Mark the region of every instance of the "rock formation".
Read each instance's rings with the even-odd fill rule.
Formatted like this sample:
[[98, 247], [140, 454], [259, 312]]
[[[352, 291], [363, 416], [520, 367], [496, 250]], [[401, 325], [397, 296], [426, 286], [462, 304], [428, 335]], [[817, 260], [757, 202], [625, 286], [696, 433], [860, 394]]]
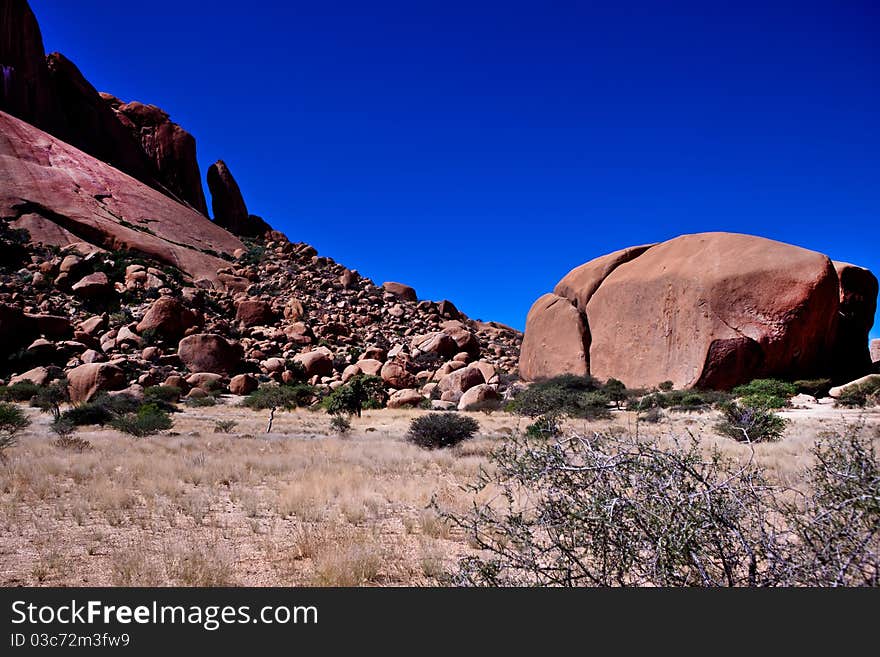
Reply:
[[26, 0], [2, 0], [0, 8], [0, 109], [37, 127], [181, 202], [185, 203], [207, 217], [207, 210], [193, 137], [170, 119], [166, 113], [158, 108], [140, 103], [123, 103], [109, 94], [99, 94], [72, 62], [59, 53], [45, 54], [40, 28]]
[[670, 379], [677, 387], [727, 388], [763, 375], [793, 378], [824, 376], [845, 379], [868, 370], [867, 334], [873, 321], [878, 282], [869, 271], [850, 265], [832, 263], [824, 254], [753, 236], [723, 233], [685, 235], [661, 244], [631, 248], [598, 258], [570, 272], [556, 287], [553, 294], [539, 298], [529, 313], [521, 357], [520, 375], [529, 381], [567, 373], [588, 373], [600, 379], [617, 378], [634, 387], [649, 387]]
[[58, 246], [86, 242], [110, 250], [125, 248], [139, 252], [176, 267], [195, 278], [217, 279], [217, 270], [229, 264], [218, 255], [231, 253], [244, 246], [237, 238], [210, 222], [207, 218], [96, 159], [9, 115], [0, 112], [0, 216], [12, 218], [15, 227], [27, 229], [32, 240]]
[[207, 216], [207, 208], [196, 153], [196, 143], [192, 135], [171, 120], [166, 112], [155, 106], [135, 101], [124, 103], [117, 98], [105, 93], [102, 97], [115, 113], [120, 123], [141, 145], [157, 173], [158, 180], [175, 198], [189, 205], [203, 215]]
[[207, 175], [207, 180], [212, 199], [212, 208], [215, 222], [224, 228], [237, 235], [251, 237], [262, 236], [273, 229], [262, 218], [249, 214], [238, 185], [226, 164], [223, 160], [219, 160], [210, 166]]

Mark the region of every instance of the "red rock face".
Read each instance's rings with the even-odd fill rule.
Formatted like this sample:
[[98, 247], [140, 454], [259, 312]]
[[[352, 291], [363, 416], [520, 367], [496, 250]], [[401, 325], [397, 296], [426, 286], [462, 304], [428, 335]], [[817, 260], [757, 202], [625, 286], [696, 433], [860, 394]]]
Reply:
[[221, 226], [236, 234], [242, 235], [247, 228], [248, 218], [248, 211], [238, 185], [224, 161], [219, 160], [208, 168], [207, 179], [208, 185], [212, 198], [212, 208], [215, 222]]
[[0, 109], [37, 127], [184, 203], [207, 217], [207, 210], [193, 137], [170, 119], [166, 113], [152, 106], [135, 103], [122, 104], [112, 96], [98, 94], [73, 63], [57, 52], [46, 57], [38, 23], [25, 0], [4, 0], [0, 5]]
[[196, 156], [196, 144], [193, 136], [177, 124], [171, 121], [168, 114], [158, 107], [137, 102], [118, 103], [112, 98], [110, 105], [116, 113], [122, 124], [139, 142], [158, 173], [159, 180], [176, 198], [189, 205], [203, 215], [207, 216], [207, 207], [201, 181], [201, 176]]
[[[556, 294], [539, 298], [529, 315], [521, 356], [520, 373], [527, 381], [568, 373], [589, 373], [601, 380], [616, 377], [632, 387], [650, 387], [669, 379], [678, 387], [728, 388], [760, 376], [791, 378], [837, 375], [866, 369], [867, 337], [877, 296], [876, 279], [864, 269], [835, 267], [825, 255], [754, 236], [719, 233], [686, 235], [651, 247], [637, 247], [599, 258], [570, 272], [556, 288]], [[843, 307], [851, 320], [838, 320]], [[579, 323], [577, 309], [584, 313]]]
[[206, 253], [207, 249], [229, 254], [244, 246], [237, 238], [212, 223], [207, 218], [96, 159], [7, 114], [0, 113], [0, 215], [17, 218], [15, 226], [29, 230], [32, 240], [60, 246], [77, 242], [86, 242], [110, 249], [124, 248], [139, 251], [178, 268], [194, 277], [218, 281], [217, 270], [227, 265], [226, 261]]

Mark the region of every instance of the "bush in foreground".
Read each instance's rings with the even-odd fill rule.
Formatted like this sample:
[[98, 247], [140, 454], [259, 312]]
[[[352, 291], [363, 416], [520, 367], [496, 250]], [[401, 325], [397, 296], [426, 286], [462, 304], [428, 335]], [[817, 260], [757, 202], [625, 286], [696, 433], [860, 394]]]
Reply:
[[421, 447], [432, 449], [451, 447], [473, 436], [479, 429], [479, 423], [473, 418], [455, 413], [431, 413], [412, 419], [407, 436], [408, 440]]
[[23, 381], [10, 386], [0, 386], [0, 400], [11, 402], [29, 402], [41, 389], [41, 387], [29, 381]]
[[474, 494], [490, 486], [500, 493], [465, 514], [443, 513], [451, 523], [463, 529], [480, 555], [463, 559], [453, 581], [455, 585], [486, 586], [880, 586], [880, 484], [876, 457], [867, 442], [852, 436], [837, 436], [814, 448], [815, 464], [808, 473], [809, 490], [796, 504], [771, 484], [752, 460], [744, 465], [714, 452], [707, 457], [695, 440], [662, 448], [628, 435], [594, 434], [540, 442], [515, 435], [490, 457], [493, 463], [470, 489]]

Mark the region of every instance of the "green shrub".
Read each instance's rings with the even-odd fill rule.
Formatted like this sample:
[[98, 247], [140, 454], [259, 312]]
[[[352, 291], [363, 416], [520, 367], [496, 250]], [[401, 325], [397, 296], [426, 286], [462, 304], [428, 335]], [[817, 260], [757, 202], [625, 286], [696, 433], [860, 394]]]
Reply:
[[610, 414], [606, 406], [610, 400], [607, 394], [601, 392], [599, 383], [591, 377], [579, 377], [572, 375], [563, 375], [552, 379], [536, 382], [518, 393], [509, 408], [518, 414], [534, 418], [550, 413], [581, 418], [606, 417]]
[[410, 424], [406, 439], [421, 447], [432, 449], [450, 447], [472, 437], [479, 429], [479, 423], [473, 418], [455, 413], [430, 413], [413, 419]]
[[766, 408], [742, 406], [734, 402], [730, 402], [723, 405], [721, 409], [723, 418], [715, 427], [720, 433], [741, 442], [762, 442], [781, 440], [787, 421]]
[[16, 435], [25, 428], [30, 425], [30, 421], [22, 409], [12, 403], [0, 402], [0, 458], [4, 458], [4, 451], [14, 445], [16, 441]]
[[127, 413], [112, 420], [110, 425], [118, 430], [137, 437], [152, 435], [160, 431], [170, 429], [173, 425], [173, 421], [169, 414], [154, 404], [146, 403], [133, 413]]
[[91, 401], [76, 405], [62, 413], [60, 419], [71, 423], [76, 426], [93, 425], [106, 425], [110, 423], [116, 418], [126, 414], [136, 412], [142, 403], [128, 394], [110, 395], [106, 393], [101, 393]]
[[361, 416], [361, 412], [369, 401], [384, 403], [385, 392], [384, 383], [380, 377], [369, 375], [360, 375], [351, 379], [348, 383], [333, 390], [322, 402], [323, 408], [329, 413], [335, 415], [344, 414]]
[[676, 411], [698, 411], [705, 410], [715, 405], [729, 400], [730, 396], [727, 392], [708, 390], [674, 390], [667, 392], [657, 392], [646, 395], [639, 400], [630, 400], [627, 409], [642, 412], [654, 407]]
[[71, 437], [76, 431], [77, 427], [71, 420], [60, 417], [55, 418], [53, 422], [50, 426], [50, 431], [58, 437], [58, 439], [66, 439]]
[[743, 396], [740, 401], [743, 406], [767, 409], [781, 409], [789, 406], [789, 399], [771, 394], [758, 393]]
[[40, 392], [41, 387], [29, 381], [23, 381], [10, 386], [4, 386], [0, 387], [0, 400], [11, 402], [25, 402], [29, 401]]
[[671, 392], [674, 388], [674, 384], [671, 380], [667, 380], [658, 384], [658, 390], [664, 392]]
[[832, 379], [812, 379], [810, 380], [800, 380], [793, 382], [799, 393], [806, 394], [817, 398], [826, 397], [832, 386]]
[[229, 434], [237, 426], [237, 422], [232, 420], [219, 420], [215, 421], [214, 430], [215, 433], [220, 433]]
[[179, 388], [174, 386], [159, 385], [147, 387], [144, 391], [144, 398], [152, 402], [159, 401], [173, 404], [178, 402], [182, 393]]
[[756, 379], [747, 384], [738, 386], [733, 389], [733, 395], [737, 397], [757, 396], [782, 398], [787, 400], [797, 394], [798, 390], [795, 384], [773, 379]]

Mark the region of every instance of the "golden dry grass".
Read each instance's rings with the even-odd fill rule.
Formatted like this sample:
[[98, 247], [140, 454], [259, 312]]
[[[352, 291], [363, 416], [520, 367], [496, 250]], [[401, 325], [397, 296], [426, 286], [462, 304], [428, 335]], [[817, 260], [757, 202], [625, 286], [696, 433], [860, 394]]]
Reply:
[[[0, 585], [342, 585], [435, 585], [470, 548], [466, 539], [427, 506], [434, 497], [443, 508], [464, 511], [473, 501], [460, 487], [474, 480], [494, 445], [527, 422], [504, 413], [476, 414], [482, 435], [451, 450], [425, 451], [404, 442], [409, 419], [424, 411], [370, 411], [354, 421], [350, 436], [336, 437], [325, 414], [302, 411], [277, 414], [273, 434], [263, 434], [265, 415], [227, 404], [215, 407], [187, 409], [176, 416], [173, 434], [135, 440], [111, 430], [79, 431], [94, 447], [79, 453], [54, 446], [46, 417], [28, 409], [34, 424], [0, 465]], [[821, 408], [787, 412], [792, 422], [782, 442], [756, 446], [757, 458], [779, 482], [796, 485], [809, 461], [809, 448], [821, 434], [862, 420], [862, 430], [880, 440], [880, 409], [863, 412]], [[713, 433], [716, 414], [672, 414], [658, 425], [639, 424], [638, 431], [661, 442], [690, 433], [707, 448], [715, 444], [726, 453], [746, 459], [748, 448]], [[569, 430], [636, 430], [634, 415], [617, 412], [612, 420], [598, 423], [570, 422]], [[216, 421], [235, 421], [230, 434], [214, 432]]]

